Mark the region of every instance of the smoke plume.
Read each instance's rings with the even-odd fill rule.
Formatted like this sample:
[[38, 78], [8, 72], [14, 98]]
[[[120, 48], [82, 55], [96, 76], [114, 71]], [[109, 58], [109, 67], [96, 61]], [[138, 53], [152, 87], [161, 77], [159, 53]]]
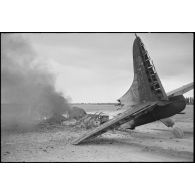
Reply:
[[1, 118], [6, 120], [9, 122], [13, 122], [21, 123], [25, 122], [33, 123], [38, 120], [44, 117], [49, 117], [55, 114], [63, 114], [69, 110], [69, 105], [67, 99], [64, 98], [61, 93], [55, 91], [55, 77], [48, 69], [48, 64], [44, 61], [39, 58], [33, 49], [29, 41], [20, 35], [16, 34], [2, 34], [1, 39], [1, 96], [2, 114]]

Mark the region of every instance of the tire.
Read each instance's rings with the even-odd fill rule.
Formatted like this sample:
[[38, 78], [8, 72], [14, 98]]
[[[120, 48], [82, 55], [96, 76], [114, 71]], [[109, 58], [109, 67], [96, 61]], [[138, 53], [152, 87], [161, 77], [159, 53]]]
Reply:
[[173, 129], [173, 133], [176, 138], [183, 138], [184, 134], [184, 132], [182, 131], [183, 130], [177, 127], [174, 127]]

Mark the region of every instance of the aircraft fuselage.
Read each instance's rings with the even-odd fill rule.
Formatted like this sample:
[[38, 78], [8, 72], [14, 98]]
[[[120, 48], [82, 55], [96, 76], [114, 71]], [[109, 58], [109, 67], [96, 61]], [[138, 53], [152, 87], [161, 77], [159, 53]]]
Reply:
[[156, 121], [162, 119], [167, 118], [179, 113], [184, 110], [186, 106], [186, 102], [184, 97], [184, 96], [182, 95], [178, 96], [170, 97], [168, 101], [167, 102], [164, 106], [162, 101], [162, 105], [159, 105], [152, 110], [145, 114], [143, 114], [135, 119], [134, 120], [134, 127], [142, 125]]

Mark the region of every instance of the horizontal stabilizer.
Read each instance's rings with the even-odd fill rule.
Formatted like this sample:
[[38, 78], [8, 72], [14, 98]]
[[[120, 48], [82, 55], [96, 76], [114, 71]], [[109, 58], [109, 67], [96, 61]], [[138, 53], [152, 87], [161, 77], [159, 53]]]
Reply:
[[122, 113], [118, 116], [112, 119], [98, 127], [91, 131], [83, 135], [79, 138], [75, 140], [72, 144], [76, 145], [79, 144], [84, 141], [90, 138], [95, 137], [99, 135], [104, 133], [110, 129], [116, 126], [121, 125], [133, 119], [144, 112], [148, 111], [154, 107], [157, 103], [155, 102], [148, 102], [136, 106], [132, 109], [128, 109], [128, 110]]
[[172, 91], [168, 93], [167, 94], [168, 97], [170, 97], [182, 95], [187, 92], [193, 89], [193, 83], [194, 82], [190, 83], [179, 88]]

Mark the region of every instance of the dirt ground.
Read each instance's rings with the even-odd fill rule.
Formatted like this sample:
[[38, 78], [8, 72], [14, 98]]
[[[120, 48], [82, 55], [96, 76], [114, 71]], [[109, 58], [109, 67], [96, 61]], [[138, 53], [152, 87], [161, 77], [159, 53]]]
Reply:
[[189, 162], [193, 161], [193, 118], [192, 107], [187, 114], [188, 118], [183, 115], [175, 116], [176, 126], [184, 130], [184, 137], [181, 139], [173, 137], [172, 131], [160, 122], [156, 122], [138, 127], [133, 131], [109, 131], [102, 135], [77, 146], [71, 144], [71, 142], [82, 134], [86, 132], [86, 130], [59, 125], [41, 129], [21, 130], [13, 132], [5, 131], [1, 131], [1, 161], [4, 162]]

